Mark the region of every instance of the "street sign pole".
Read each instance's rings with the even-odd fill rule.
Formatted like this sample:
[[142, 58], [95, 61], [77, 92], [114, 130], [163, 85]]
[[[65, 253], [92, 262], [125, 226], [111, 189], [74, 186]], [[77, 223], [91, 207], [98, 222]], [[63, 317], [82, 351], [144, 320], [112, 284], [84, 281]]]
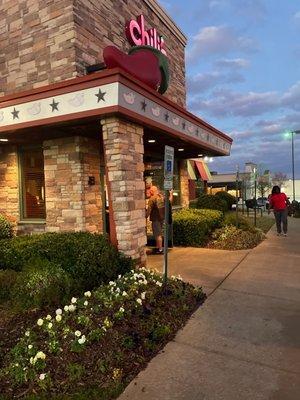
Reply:
[[164, 231], [164, 262], [163, 266], [164, 282], [164, 286], [165, 288], [167, 283], [168, 269], [168, 246], [169, 226], [169, 217], [168, 219], [169, 213], [169, 190], [165, 190], [165, 212]]
[[164, 179], [165, 201], [165, 207], [164, 230], [164, 255], [163, 274], [164, 288], [166, 289], [167, 280], [168, 272], [168, 247], [169, 225], [169, 192], [173, 187], [173, 179], [174, 157], [174, 148], [169, 146], [165, 146], [164, 163]]

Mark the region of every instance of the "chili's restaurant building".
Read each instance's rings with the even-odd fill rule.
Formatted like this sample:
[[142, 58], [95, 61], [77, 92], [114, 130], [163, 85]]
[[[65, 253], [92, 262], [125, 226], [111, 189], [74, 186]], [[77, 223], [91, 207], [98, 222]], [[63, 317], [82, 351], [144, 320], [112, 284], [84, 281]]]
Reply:
[[151, 176], [154, 184], [162, 185], [162, 167], [165, 144], [175, 148], [175, 166], [174, 187], [176, 203], [184, 207], [189, 203], [189, 176], [187, 160], [205, 156], [229, 156], [232, 141], [229, 137], [186, 110], [185, 71], [184, 58], [186, 39], [184, 35], [155, 0], [128, 1], [92, 0], [72, 0], [50, 1], [13, 0], [1, 3], [0, 97], [0, 212], [16, 220], [18, 234], [31, 233], [69, 231], [107, 232], [109, 226], [110, 239], [124, 253], [141, 261], [145, 260], [146, 227], [145, 212], [145, 177]]

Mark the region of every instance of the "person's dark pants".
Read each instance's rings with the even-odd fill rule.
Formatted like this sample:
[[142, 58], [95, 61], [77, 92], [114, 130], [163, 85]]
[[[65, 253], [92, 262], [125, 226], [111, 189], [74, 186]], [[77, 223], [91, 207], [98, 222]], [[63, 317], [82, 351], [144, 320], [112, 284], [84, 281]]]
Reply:
[[288, 212], [287, 208], [283, 210], [274, 210], [274, 214], [276, 222], [277, 230], [277, 231], [280, 235], [283, 227], [283, 231], [286, 235], [287, 231], [287, 227], [288, 223], [287, 220]]

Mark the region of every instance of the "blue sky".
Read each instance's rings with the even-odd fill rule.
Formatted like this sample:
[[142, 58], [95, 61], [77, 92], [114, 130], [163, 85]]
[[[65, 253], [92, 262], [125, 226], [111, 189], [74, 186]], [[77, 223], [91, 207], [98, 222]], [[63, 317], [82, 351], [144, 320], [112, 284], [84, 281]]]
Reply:
[[[216, 158], [210, 166], [211, 171], [226, 172], [235, 170], [237, 163], [242, 171], [245, 162], [252, 161], [274, 172], [283, 172], [291, 176], [291, 142], [282, 136], [285, 130], [300, 130], [300, 0], [194, 0], [190, 1], [174, 0], [159, 0], [160, 3], [189, 39], [186, 52], [187, 92], [187, 108], [191, 111], [229, 135], [234, 139], [231, 157]], [[295, 164], [296, 176], [300, 179], [300, 134], [295, 139]]]

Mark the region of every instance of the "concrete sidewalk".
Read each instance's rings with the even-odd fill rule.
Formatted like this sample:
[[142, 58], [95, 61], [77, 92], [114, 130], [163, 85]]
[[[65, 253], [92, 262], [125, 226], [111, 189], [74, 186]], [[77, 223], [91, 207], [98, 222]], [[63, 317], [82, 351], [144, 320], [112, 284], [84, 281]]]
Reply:
[[[178, 272], [185, 278], [197, 283], [203, 281], [211, 294], [207, 301], [193, 316], [172, 342], [156, 357], [150, 363], [126, 389], [118, 400], [274, 400], [300, 400], [300, 220], [289, 219], [289, 237], [277, 237], [273, 228], [264, 242], [251, 252], [223, 252], [201, 249], [174, 249], [170, 256], [171, 273]], [[158, 259], [151, 264], [159, 263]]]

